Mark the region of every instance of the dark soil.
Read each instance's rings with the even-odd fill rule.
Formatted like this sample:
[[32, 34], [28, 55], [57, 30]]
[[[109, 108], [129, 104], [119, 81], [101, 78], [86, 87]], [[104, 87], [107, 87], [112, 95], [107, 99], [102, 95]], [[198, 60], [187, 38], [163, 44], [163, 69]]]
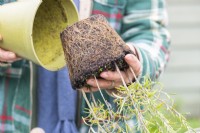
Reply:
[[80, 88], [87, 85], [85, 80], [95, 75], [98, 79], [101, 72], [106, 70], [110, 70], [115, 71], [115, 62], [121, 71], [128, 68], [128, 64], [124, 60], [125, 55], [131, 53], [131, 51], [129, 48], [117, 33], [110, 26], [106, 19], [101, 15], [96, 15], [86, 19], [78, 22], [71, 26], [66, 28], [61, 34], [61, 39], [63, 46], [65, 57], [69, 71], [72, 84], [73, 88]]

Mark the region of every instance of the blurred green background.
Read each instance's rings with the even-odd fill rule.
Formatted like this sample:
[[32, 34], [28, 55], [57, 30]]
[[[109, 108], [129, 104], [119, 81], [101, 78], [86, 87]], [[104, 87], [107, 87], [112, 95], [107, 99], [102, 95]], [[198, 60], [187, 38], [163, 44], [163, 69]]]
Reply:
[[171, 97], [175, 98], [174, 99], [179, 111], [184, 114], [189, 113], [187, 117], [193, 128], [194, 127], [200, 127], [200, 0], [166, 0], [167, 4], [167, 8], [169, 15], [169, 28], [172, 40], [171, 47], [171, 53], [170, 60], [165, 72], [161, 77], [161, 81], [164, 85], [164, 91], [167, 91], [169, 93], [175, 93], [176, 95]]

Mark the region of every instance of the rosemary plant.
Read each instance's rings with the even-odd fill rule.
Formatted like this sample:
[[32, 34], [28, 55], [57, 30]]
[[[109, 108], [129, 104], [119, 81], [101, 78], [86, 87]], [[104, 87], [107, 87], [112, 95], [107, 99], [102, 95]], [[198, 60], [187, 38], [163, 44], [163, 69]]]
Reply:
[[[105, 103], [99, 101], [95, 101], [93, 94], [92, 102], [88, 100], [84, 91], [82, 91], [83, 96], [89, 108], [85, 109], [89, 116], [82, 118], [85, 124], [90, 127], [88, 132], [109, 133], [131, 133], [137, 131], [144, 133], [178, 133], [181, 129], [190, 130], [191, 132], [195, 132], [188, 124], [185, 117], [177, 111], [174, 107], [172, 98], [168, 94], [163, 91], [161, 83], [152, 81], [148, 76], [144, 77], [143, 83], [140, 83], [137, 79], [132, 69], [131, 71], [137, 81], [127, 86], [121, 74], [119, 69], [115, 63], [116, 69], [122, 78], [123, 85], [117, 88], [116, 87], [117, 93], [112, 94], [115, 98], [114, 102], [117, 108], [115, 112], [113, 108], [104, 97], [99, 86], [98, 87], [101, 95]], [[130, 122], [133, 118], [137, 118], [135, 124], [130, 124]], [[98, 85], [97, 79], [96, 81], [97, 85]]]

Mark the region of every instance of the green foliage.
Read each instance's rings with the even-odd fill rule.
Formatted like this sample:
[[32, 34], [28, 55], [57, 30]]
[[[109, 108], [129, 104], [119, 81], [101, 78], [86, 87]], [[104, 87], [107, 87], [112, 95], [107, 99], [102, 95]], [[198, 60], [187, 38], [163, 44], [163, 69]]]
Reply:
[[[175, 110], [172, 100], [168, 94], [162, 91], [162, 85], [158, 82], [152, 82], [148, 76], [144, 78], [144, 82], [140, 83], [137, 81], [127, 86], [126, 85], [122, 77], [121, 77], [124, 84], [117, 89], [117, 93], [112, 94], [115, 98], [114, 102], [117, 106], [117, 110], [115, 112], [113, 107], [104, 99], [103, 94], [102, 96], [104, 100], [105, 104], [95, 101], [93, 97], [93, 102], [89, 102], [83, 91], [83, 95], [89, 107], [86, 111], [88, 112], [88, 116], [83, 119], [86, 124], [90, 127], [90, 132], [114, 132], [112, 133], [120, 132], [118, 133], [124, 132], [128, 133], [129, 132], [140, 131], [144, 133], [177, 133], [181, 131], [185, 131], [189, 130], [193, 131], [187, 122], [185, 117]], [[129, 121], [134, 118], [138, 119], [135, 125], [128, 124]], [[97, 131], [94, 130], [93, 126], [97, 126]], [[99, 88], [101, 95], [101, 89]], [[118, 70], [119, 74], [121, 72]]]

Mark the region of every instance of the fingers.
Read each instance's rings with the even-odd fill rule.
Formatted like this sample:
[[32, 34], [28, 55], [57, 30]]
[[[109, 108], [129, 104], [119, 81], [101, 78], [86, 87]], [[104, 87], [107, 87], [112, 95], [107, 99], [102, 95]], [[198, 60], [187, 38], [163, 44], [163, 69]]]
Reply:
[[111, 89], [115, 88], [115, 87], [120, 85], [121, 83], [122, 82], [118, 82], [116, 83], [115, 81], [111, 81], [103, 79], [97, 79], [97, 82], [95, 79], [91, 78], [87, 80], [87, 84], [91, 86], [92, 87], [83, 87], [79, 89], [82, 89], [86, 92], [94, 91], [92, 92], [100, 90], [97, 88], [104, 89]]
[[12, 62], [20, 59], [19, 58], [19, 57], [16, 56], [16, 54], [10, 51], [7, 51], [0, 48], [0, 61], [5, 62]]
[[106, 72], [102, 72], [100, 75], [101, 77], [107, 80], [112, 80], [119, 81], [120, 80], [120, 76], [119, 73], [118, 73], [115, 71], [104, 71]]
[[[0, 61], [3, 62], [11, 62], [19, 60], [21, 58], [17, 57], [17, 55], [16, 54], [10, 51], [7, 51], [1, 48], [0, 49]], [[4, 40], [3, 39], [2, 35], [0, 33], [0, 41]]]
[[[114, 81], [117, 83], [120, 83], [121, 85], [122, 82], [120, 74], [116, 71], [105, 71], [107, 72], [102, 72], [100, 75], [102, 78], [107, 80]], [[132, 78], [133, 76], [132, 77], [128, 77], [124, 71], [121, 71], [122, 76], [127, 84], [129, 82], [129, 78]]]
[[[87, 81], [87, 85], [88, 84], [92, 86], [97, 88], [99, 84], [99, 87], [104, 88], [109, 88], [111, 86], [112, 82], [112, 81], [107, 80], [103, 79], [98, 79], [96, 84], [96, 80], [94, 79], [90, 79]], [[98, 84], [97, 85], [97, 83], [98, 83]]]
[[99, 90], [98, 88], [92, 87], [91, 88], [83, 87], [84, 88], [80, 88], [84, 90], [84, 92], [88, 93], [91, 92], [95, 92]]
[[[121, 84], [122, 86], [122, 81], [120, 77], [120, 76], [117, 71], [113, 72], [112, 71], [109, 71], [105, 72], [102, 73], [107, 73], [109, 74], [105, 77], [107, 78], [100, 79], [97, 79], [97, 81], [93, 78], [91, 78], [87, 80], [87, 84], [91, 86], [89, 89], [86, 87], [81, 88], [79, 89], [84, 89], [85, 92], [96, 91], [100, 90], [97, 88], [99, 87], [101, 89], [107, 89], [107, 90], [115, 88], [120, 86]], [[130, 80], [125, 73], [126, 72], [121, 72], [126, 83], [130, 83]], [[130, 77], [133, 78], [133, 77], [134, 76]], [[103, 75], [105, 74], [101, 74]]]
[[120, 81], [110, 80], [102, 79], [98, 79], [97, 82], [97, 84], [95, 80], [91, 79], [90, 78], [87, 82], [87, 84], [88, 84], [93, 87], [98, 88], [99, 85], [99, 88], [104, 89], [112, 89], [116, 87], [118, 87], [123, 83]]

